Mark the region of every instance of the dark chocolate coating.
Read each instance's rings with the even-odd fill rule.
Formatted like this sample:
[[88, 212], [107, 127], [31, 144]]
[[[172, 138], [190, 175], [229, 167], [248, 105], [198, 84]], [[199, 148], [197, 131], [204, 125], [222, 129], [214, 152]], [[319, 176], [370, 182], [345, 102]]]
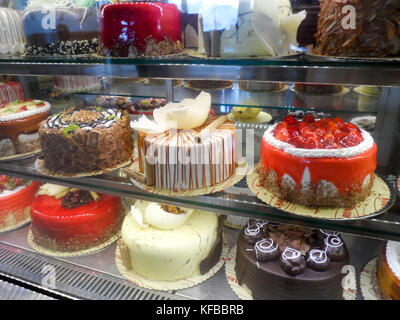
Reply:
[[276, 259], [280, 256], [280, 252], [278, 247], [275, 241], [269, 238], [265, 239], [262, 239], [257, 242], [254, 247], [255, 252], [256, 256], [256, 260], [259, 262], [265, 262], [272, 261]]
[[312, 270], [321, 272], [324, 271], [328, 270], [330, 266], [330, 260], [325, 251], [317, 249], [314, 249], [309, 252], [306, 259], [307, 261], [307, 266], [312, 269]]
[[327, 254], [331, 261], [335, 261], [337, 262], [345, 260], [348, 255], [348, 253], [346, 247], [345, 247], [343, 242], [340, 237], [336, 236], [329, 236], [324, 239], [325, 246], [325, 250]]
[[283, 271], [287, 273], [288, 275], [295, 276], [299, 275], [304, 272], [307, 266], [306, 262], [304, 258], [300, 253], [299, 251], [295, 250], [296, 253], [298, 253], [298, 257], [296, 254], [292, 254], [293, 251], [289, 251], [295, 249], [287, 248], [283, 254], [281, 256], [280, 261], [280, 265]]

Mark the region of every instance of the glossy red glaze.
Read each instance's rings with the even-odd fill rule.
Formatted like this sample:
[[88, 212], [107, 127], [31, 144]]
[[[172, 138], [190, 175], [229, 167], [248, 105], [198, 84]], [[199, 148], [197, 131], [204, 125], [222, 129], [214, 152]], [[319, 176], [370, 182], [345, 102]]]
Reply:
[[33, 182], [21, 190], [8, 196], [0, 197], [0, 226], [4, 226], [6, 222], [7, 216], [10, 214], [14, 215], [14, 219], [18, 222], [23, 220], [25, 217], [25, 209], [31, 205], [40, 186], [40, 183], [36, 182]]
[[31, 214], [32, 226], [43, 236], [47, 236], [55, 240], [61, 244], [78, 237], [84, 242], [88, 244], [97, 240], [117, 222], [121, 207], [121, 201], [119, 197], [101, 194], [101, 199], [80, 207], [73, 209], [66, 209], [61, 206], [61, 199], [56, 199], [50, 196], [44, 195], [37, 196], [31, 207]]
[[365, 177], [369, 174], [373, 174], [377, 165], [376, 157], [377, 155], [377, 147], [375, 143], [372, 148], [357, 156], [346, 158], [303, 158], [290, 155], [268, 143], [263, 138], [261, 149], [261, 154], [262, 168], [267, 171], [272, 169], [278, 174], [279, 184], [284, 174], [289, 174], [300, 187], [305, 169], [309, 167], [311, 183], [317, 185], [321, 180], [325, 180], [334, 183], [340, 194], [344, 193], [352, 190], [352, 186], [357, 185], [361, 188]]
[[106, 4], [101, 7], [100, 20], [100, 37], [103, 44], [106, 48], [111, 48], [116, 44], [133, 43], [137, 50], [141, 52], [145, 51], [146, 47], [147, 39], [151, 37], [159, 42], [168, 38], [174, 42], [181, 41], [181, 15], [176, 5], [172, 4], [143, 2], [136, 2], [134, 3], [122, 3]]

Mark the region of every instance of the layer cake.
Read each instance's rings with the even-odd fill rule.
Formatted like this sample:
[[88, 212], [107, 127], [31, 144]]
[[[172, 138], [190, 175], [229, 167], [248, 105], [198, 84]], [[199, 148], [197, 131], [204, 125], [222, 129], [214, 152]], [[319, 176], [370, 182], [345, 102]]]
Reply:
[[137, 56], [156, 56], [180, 53], [183, 49], [182, 33], [181, 28], [181, 14], [176, 5], [172, 4], [156, 2], [122, 2], [120, 3], [111, 3], [103, 5], [100, 10], [100, 32], [101, 46], [100, 50], [103, 55], [120, 57]]
[[235, 266], [236, 276], [240, 285], [246, 285], [250, 290], [254, 300], [287, 300], [291, 299], [312, 300], [325, 300], [342, 299], [343, 293], [342, 282], [344, 274], [341, 269], [349, 263], [349, 256], [346, 246], [341, 238], [337, 233], [307, 229], [288, 225], [280, 225], [259, 221], [251, 220], [248, 226], [241, 231], [238, 239]]
[[121, 211], [122, 206], [120, 197], [73, 189], [67, 187], [45, 184], [41, 188], [31, 207], [30, 213], [32, 222], [31, 229], [34, 242], [43, 247], [49, 249], [63, 252], [70, 251], [78, 251], [97, 246], [105, 242], [115, 235], [120, 229], [123, 218]]
[[300, 122], [290, 115], [282, 122], [270, 127], [265, 133], [262, 140], [261, 153], [260, 183], [271, 192], [282, 199], [310, 206], [352, 207], [369, 196], [374, 180], [374, 172], [377, 164], [376, 160], [377, 148], [370, 134], [351, 123], [345, 123], [341, 118], [315, 120], [312, 115], [308, 115]]
[[41, 157], [44, 162], [44, 168], [54, 173], [65, 174], [89, 172], [109, 169], [124, 163], [130, 160], [133, 152], [133, 143], [132, 136], [133, 132], [130, 126], [130, 119], [127, 111], [120, 110], [113, 108], [90, 107], [86, 109], [65, 111], [54, 115], [42, 122], [39, 131], [40, 141], [42, 150]]
[[382, 249], [380, 255], [378, 266], [377, 275], [378, 281], [384, 295], [386, 299], [400, 300], [400, 242], [388, 241]]
[[120, 245], [120, 249], [123, 263], [126, 268], [135, 272], [150, 280], [161, 281], [174, 281], [207, 273], [220, 259], [222, 248], [222, 226], [221, 221], [215, 213], [198, 211], [153, 203], [138, 201], [132, 208], [131, 214], [127, 215], [123, 223], [121, 234], [122, 241]]
[[40, 145], [38, 131], [40, 122], [47, 118], [50, 114], [50, 104], [44, 101], [36, 100], [17, 101], [1, 105], [0, 106], [0, 156], [8, 156], [18, 154], [23, 154], [40, 149]]
[[9, 54], [13, 55], [19, 53], [23, 53], [25, 50], [25, 38], [22, 26], [22, 21], [20, 12], [12, 9], [4, 8], [0, 8], [0, 54]]

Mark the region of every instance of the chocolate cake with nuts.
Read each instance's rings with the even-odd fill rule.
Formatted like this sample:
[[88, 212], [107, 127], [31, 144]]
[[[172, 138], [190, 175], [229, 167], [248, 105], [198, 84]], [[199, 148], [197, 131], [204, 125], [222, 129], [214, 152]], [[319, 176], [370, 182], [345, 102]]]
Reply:
[[[354, 57], [388, 57], [400, 55], [400, 2], [391, 0], [359, 0], [337, 1], [325, 0], [321, 2], [321, 9], [318, 22], [318, 31], [315, 36], [317, 40], [313, 53], [320, 55]], [[354, 8], [355, 18], [355, 25], [351, 26], [351, 17], [349, 11], [345, 7]]]
[[247, 227], [242, 230], [238, 238], [235, 269], [239, 285], [246, 285], [251, 291], [254, 299], [307, 299], [311, 300], [332, 299], [342, 299], [343, 294], [342, 281], [343, 277], [342, 268], [349, 263], [349, 256], [346, 246], [340, 236], [335, 232], [307, 229], [289, 225], [269, 223], [265, 221], [250, 220]]
[[106, 170], [122, 164], [130, 160], [133, 152], [133, 143], [132, 136], [133, 132], [130, 126], [130, 119], [127, 111], [123, 111], [115, 108], [88, 107], [90, 108], [79, 110], [71, 110], [53, 115], [41, 123], [39, 130], [40, 141], [42, 150], [41, 155], [44, 169], [56, 174], [65, 174], [82, 173]]

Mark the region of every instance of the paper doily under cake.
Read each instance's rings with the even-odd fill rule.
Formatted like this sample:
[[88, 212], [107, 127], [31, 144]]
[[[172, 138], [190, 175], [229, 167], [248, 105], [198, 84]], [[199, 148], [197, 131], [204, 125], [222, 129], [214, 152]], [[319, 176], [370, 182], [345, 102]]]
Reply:
[[75, 178], [92, 176], [109, 173], [113, 171], [127, 166], [131, 164], [133, 160], [129, 160], [117, 165], [107, 169], [94, 171], [90, 172], [72, 173], [63, 173], [65, 174], [51, 172], [45, 168], [44, 167], [44, 160], [40, 159], [36, 159], [35, 164], [35, 168], [41, 173], [50, 176], [60, 178]]
[[258, 170], [261, 163], [258, 163], [249, 173], [247, 177], [247, 184], [257, 198], [271, 206], [276, 208], [284, 212], [321, 219], [343, 220], [356, 219], [362, 219], [381, 214], [390, 208], [394, 203], [394, 195], [388, 183], [383, 180], [379, 176], [375, 175], [374, 182], [370, 195], [363, 201], [357, 204], [357, 206], [351, 209], [341, 208], [317, 207], [307, 207], [303, 205], [290, 202], [280, 199], [261, 185], [260, 186]]
[[219, 271], [226, 261], [228, 257], [229, 251], [229, 243], [223, 232], [222, 235], [223, 243], [221, 255], [219, 262], [210, 269], [206, 274], [178, 280], [169, 282], [167, 281], [155, 281], [149, 280], [131, 270], [128, 270], [123, 266], [118, 245], [116, 250], [115, 259], [116, 265], [119, 271], [126, 279], [130, 281], [134, 284], [140, 287], [152, 290], [168, 291], [173, 290], [179, 290], [189, 288], [197, 285], [209, 279]]
[[[134, 178], [130, 177], [131, 182], [141, 189], [151, 193], [162, 195], [171, 196], [196, 196], [209, 194], [222, 191], [234, 185], [240, 181], [244, 178], [247, 172], [247, 164], [245, 159], [241, 159], [236, 169], [235, 174], [226, 180], [218, 184], [209, 187], [190, 190], [173, 191], [173, 190], [155, 186], [149, 186], [144, 183], [138, 181]], [[138, 172], [139, 164], [139, 160], [137, 157], [133, 162], [133, 164], [128, 168], [134, 171]]]
[[[226, 262], [225, 267], [226, 278], [230, 286], [238, 298], [242, 300], [253, 300], [252, 294], [250, 289], [245, 285], [239, 285], [235, 270], [236, 254], [237, 246], [234, 246], [230, 251]], [[355, 300], [356, 298], [357, 292], [356, 275], [352, 272], [350, 267], [349, 272], [345, 277], [342, 283], [343, 285], [343, 300]]]
[[364, 267], [360, 274], [360, 287], [362, 296], [366, 300], [388, 300], [384, 296], [379, 284], [377, 277], [377, 269], [379, 258], [377, 257], [367, 263]]

